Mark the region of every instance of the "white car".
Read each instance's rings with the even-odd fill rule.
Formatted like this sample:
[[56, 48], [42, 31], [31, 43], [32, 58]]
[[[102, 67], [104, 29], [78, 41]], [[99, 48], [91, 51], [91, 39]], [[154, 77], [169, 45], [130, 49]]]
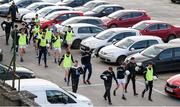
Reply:
[[142, 35], [144, 36], [137, 36], [127, 37], [116, 43], [102, 48], [99, 52], [99, 55], [100, 59], [101, 59], [106, 62], [112, 63], [116, 63], [120, 64], [124, 61], [126, 57], [132, 54], [137, 53], [152, 45], [156, 44], [163, 43], [162, 39], [158, 37], [154, 36], [148, 36]]
[[[79, 94], [76, 94], [72, 92], [69, 92], [61, 88], [55, 84], [49, 81], [42, 79], [34, 78], [36, 79], [25, 79], [21, 80], [20, 85], [20, 90], [26, 90], [37, 96], [37, 98], [35, 98], [35, 102], [39, 104], [39, 105], [43, 107], [44, 106], [49, 107], [53, 106], [64, 107], [93, 107], [91, 100], [86, 97]], [[18, 80], [16, 80], [15, 83], [15, 88], [18, 89]], [[12, 81], [6, 81], [7, 84], [12, 85]]]
[[17, 21], [22, 21], [24, 15], [28, 14], [26, 13], [31, 13], [32, 11], [28, 9], [24, 8], [19, 8], [18, 11], [20, 13], [17, 13], [16, 18]]
[[34, 18], [37, 13], [40, 19], [41, 18], [42, 18], [53, 12], [60, 11], [69, 10], [73, 10], [73, 8], [64, 6], [47, 6], [49, 7], [45, 7], [41, 9], [36, 12], [30, 12], [23, 16], [22, 20], [28, 23], [29, 22], [33, 19], [31, 18]]
[[28, 9], [32, 11], [36, 11], [35, 12], [45, 7], [51, 6], [55, 6], [55, 4], [46, 2], [38, 2], [34, 3], [26, 7]]
[[129, 28], [110, 28], [112, 29], [108, 29], [102, 32], [95, 36], [92, 36], [88, 38], [83, 40], [81, 43], [80, 49], [82, 53], [83, 52], [88, 48], [90, 48], [93, 52], [94, 50], [94, 54], [97, 56], [98, 55], [98, 51], [103, 47], [107, 45], [109, 45], [122, 39], [126, 37], [133, 36], [137, 36], [141, 35], [139, 31], [137, 30], [136, 30]]
[[67, 30], [67, 26], [71, 26], [73, 29], [74, 35], [74, 39], [72, 44], [72, 48], [75, 48], [76, 49], [80, 47], [80, 44], [82, 40], [88, 37], [97, 35], [99, 33], [103, 31], [104, 29], [101, 28], [95, 25], [83, 23], [79, 23], [75, 24], [70, 24], [66, 26], [65, 27], [57, 24], [56, 27], [58, 28], [58, 32], [65, 33]]
[[177, 39], [173, 39], [168, 42], [169, 43], [178, 43], [176, 44], [180, 43], [180, 38], [175, 38]]

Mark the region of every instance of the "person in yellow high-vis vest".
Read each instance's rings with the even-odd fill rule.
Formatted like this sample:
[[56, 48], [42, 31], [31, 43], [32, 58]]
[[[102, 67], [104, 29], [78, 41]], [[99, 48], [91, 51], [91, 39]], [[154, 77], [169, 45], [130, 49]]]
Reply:
[[72, 66], [74, 62], [73, 57], [69, 50], [68, 51], [67, 49], [66, 54], [63, 55], [59, 62], [59, 67], [63, 60], [63, 65], [65, 72], [65, 74], [64, 81], [67, 82], [67, 78], [69, 73], [69, 70]]
[[68, 30], [65, 35], [65, 41], [66, 41], [68, 46], [67, 49], [70, 50], [71, 48], [72, 43], [74, 38], [74, 34], [72, 29], [71, 26], [68, 26]]
[[155, 69], [152, 62], [148, 62], [148, 64], [146, 68], [145, 69], [143, 74], [144, 74], [145, 83], [146, 87], [143, 91], [142, 94], [142, 99], [144, 96], [145, 92], [149, 90], [149, 96], [148, 97], [149, 101], [153, 101], [151, 97], [152, 94], [153, 82], [154, 79], [157, 79], [157, 76], [155, 72]]
[[50, 43], [50, 47], [48, 47], [47, 51], [48, 49], [48, 54], [50, 57], [50, 48], [52, 45], [51, 46], [51, 41], [53, 34], [53, 32], [51, 30], [51, 26], [49, 24], [48, 27], [45, 31], [46, 31], [46, 38], [48, 42], [49, 45]]
[[38, 40], [38, 44], [39, 54], [38, 61], [39, 67], [40, 65], [42, 54], [44, 55], [44, 62], [45, 68], [48, 67], [47, 64], [47, 46], [48, 42], [46, 38], [45, 37], [45, 32], [43, 32], [42, 35]]
[[55, 33], [55, 34], [52, 38], [52, 45], [54, 53], [54, 61], [56, 64], [58, 60], [59, 60], [61, 52], [61, 47], [63, 40], [61, 38], [59, 33]]
[[26, 36], [25, 31], [26, 30], [22, 29], [20, 35], [19, 33], [18, 42], [19, 50], [20, 58], [20, 62], [23, 62], [24, 61], [23, 56], [25, 52], [25, 49], [28, 43], [27, 34]]
[[39, 23], [40, 22], [38, 14], [36, 14], [35, 17], [35, 23]]

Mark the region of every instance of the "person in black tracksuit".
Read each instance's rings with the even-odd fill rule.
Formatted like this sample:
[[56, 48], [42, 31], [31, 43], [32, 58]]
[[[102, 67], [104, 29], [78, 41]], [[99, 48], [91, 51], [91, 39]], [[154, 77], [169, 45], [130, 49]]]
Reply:
[[[91, 84], [90, 79], [92, 74], [92, 70], [91, 57], [92, 51], [91, 53], [90, 48], [87, 48], [85, 52], [83, 54], [82, 52], [81, 62], [84, 67], [83, 81], [85, 85], [87, 83], [90, 84]], [[85, 79], [86, 77], [86, 75], [87, 69], [89, 73], [88, 76], [87, 80]]]
[[111, 67], [109, 67], [108, 70], [104, 71], [100, 76], [100, 78], [104, 80], [105, 92], [104, 96], [103, 96], [106, 101], [107, 99], [105, 98], [108, 98], [109, 105], [112, 105], [110, 91], [111, 91], [112, 81], [113, 77], [114, 79], [115, 80], [117, 85], [118, 85], [118, 83], [116, 79], [115, 75], [113, 71], [113, 68]]
[[33, 36], [33, 34], [32, 29], [33, 31], [35, 24], [36, 26], [35, 19], [36, 18], [32, 18], [32, 21], [28, 24], [30, 25], [29, 32], [29, 37], [30, 35], [29, 40], [29, 45]]
[[[13, 39], [11, 50], [12, 51], [14, 47], [14, 41], [16, 45], [16, 52], [18, 52], [18, 36], [19, 30], [17, 29], [18, 27], [18, 25], [14, 25], [16, 26], [12, 29], [11, 33], [12, 41]], [[16, 41], [15, 39], [16, 37]]]
[[7, 17], [7, 20], [3, 21], [1, 24], [2, 30], [5, 31], [6, 41], [6, 45], [9, 45], [9, 43], [8, 43], [11, 30], [12, 26], [12, 22], [10, 21], [10, 17]]
[[78, 61], [76, 59], [74, 65], [74, 66], [70, 68], [68, 76], [68, 82], [67, 82], [69, 86], [69, 81], [71, 76], [72, 90], [75, 94], [76, 93], [78, 88], [80, 74], [84, 73], [83, 72], [83, 68], [78, 65]]
[[15, 4], [15, 2], [12, 2], [12, 4], [9, 8], [9, 10], [8, 14], [12, 15], [11, 16], [11, 19], [14, 27], [14, 23], [16, 19], [16, 13], [20, 13], [18, 12], [18, 8]]
[[[48, 67], [47, 64], [47, 47], [46, 46], [47, 44], [48, 42], [45, 38], [45, 34], [43, 31], [42, 36], [42, 37], [38, 39], [38, 46], [39, 52], [38, 63], [40, 67], [40, 63], [42, 55], [43, 53], [44, 55], [44, 60], [45, 68]], [[46, 40], [46, 44], [45, 42], [46, 45], [43, 46], [41, 46], [41, 42], [43, 42], [43, 40]]]
[[127, 81], [125, 87], [125, 92], [127, 92], [127, 87], [130, 81], [130, 79], [131, 79], [133, 86], [134, 96], [138, 95], [138, 93], [136, 91], [136, 82], [135, 84], [136, 80], [136, 72], [135, 67], [136, 69], [137, 65], [135, 61], [135, 58], [133, 57], [129, 60], [131, 61], [127, 64], [127, 68], [126, 68], [130, 73], [127, 78]]

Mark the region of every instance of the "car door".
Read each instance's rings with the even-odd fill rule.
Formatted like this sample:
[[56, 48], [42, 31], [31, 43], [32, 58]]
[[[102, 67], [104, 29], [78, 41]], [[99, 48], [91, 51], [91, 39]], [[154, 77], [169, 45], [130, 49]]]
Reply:
[[174, 69], [172, 70], [180, 70], [180, 48], [174, 48], [173, 51], [173, 58], [171, 64], [172, 62], [172, 67], [170, 67]]
[[143, 17], [144, 13], [140, 12], [134, 12], [132, 13], [131, 26], [132, 26], [137, 23], [143, 20]]
[[148, 44], [146, 48], [151, 46], [155, 44], [156, 44], [160, 43], [156, 40], [148, 40]]
[[143, 40], [141, 41], [136, 42], [129, 48], [129, 52], [128, 55], [129, 55], [140, 52], [146, 48], [148, 44], [148, 41], [147, 40]]
[[46, 90], [46, 94], [47, 102], [48, 102], [47, 106], [51, 106], [66, 107], [78, 107], [77, 102], [72, 98], [66, 94], [58, 90]]
[[143, 31], [143, 33], [141, 34], [146, 35], [151, 35], [158, 36], [158, 24], [153, 24], [149, 26]]
[[89, 36], [94, 36], [103, 31], [103, 29], [96, 27], [90, 27], [91, 33]]
[[158, 25], [158, 33], [157, 31], [158, 34], [157, 35], [162, 38], [164, 39], [162, 40], [166, 40], [171, 29], [170, 30], [170, 25], [169, 25], [165, 23], [161, 23], [159, 24]]
[[91, 31], [90, 27], [79, 27], [78, 30], [78, 35], [76, 35], [76, 39], [77, 38], [83, 39], [89, 37], [91, 35]]
[[131, 21], [132, 15], [129, 11], [128, 13], [126, 13], [121, 16], [119, 17], [121, 18], [119, 18], [117, 23], [119, 27], [129, 27], [130, 26], [132, 22]]
[[122, 39], [124, 38], [124, 33], [122, 32], [120, 33], [119, 33], [115, 35], [108, 40], [107, 44], [111, 44], [117, 42]]
[[67, 14], [63, 14], [55, 18], [55, 22], [60, 24], [61, 23], [66, 20], [68, 19], [68, 15]]
[[156, 68], [156, 70], [157, 72], [168, 71], [172, 69], [172, 64], [173, 54], [173, 50], [172, 49], [168, 49], [163, 51], [158, 55], [156, 62], [155, 60]]
[[68, 15], [67, 13], [68, 19], [73, 17], [80, 16], [78, 13], [69, 13]]

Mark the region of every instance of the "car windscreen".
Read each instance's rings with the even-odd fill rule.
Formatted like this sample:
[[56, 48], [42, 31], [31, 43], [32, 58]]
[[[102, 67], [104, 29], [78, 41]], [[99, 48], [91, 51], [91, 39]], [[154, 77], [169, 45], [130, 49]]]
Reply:
[[96, 13], [97, 13], [101, 12], [104, 8], [104, 6], [99, 6], [95, 8], [92, 10], [92, 11]]
[[59, 14], [55, 14], [54, 13], [50, 14], [44, 17], [44, 18], [48, 20], [52, 20], [56, 18], [58, 15]]
[[117, 11], [118, 12], [115, 12], [107, 16], [107, 17], [112, 18], [117, 18], [123, 15], [124, 13], [125, 12], [121, 12]]
[[141, 55], [149, 57], [153, 57], [153, 58], [157, 56], [158, 54], [164, 50], [164, 49], [161, 48], [156, 46], [152, 46], [146, 49], [140, 53]]
[[124, 39], [120, 41], [113, 45], [115, 45], [115, 46], [123, 49], [127, 49], [129, 47], [133, 44], [134, 44], [135, 41], [134, 41], [130, 39], [125, 39], [127, 38]]
[[75, 0], [64, 0], [61, 2], [66, 3], [70, 3]]
[[31, 4], [33, 5], [29, 5], [27, 8], [27, 9], [31, 10], [35, 10], [38, 6], [39, 8], [39, 4]]
[[147, 23], [142, 22], [144, 23], [139, 22], [141, 23], [136, 24], [133, 26], [132, 27], [133, 29], [140, 30], [144, 30], [147, 26], [151, 25]]
[[84, 6], [84, 7], [91, 8], [95, 7], [96, 5], [96, 3], [92, 2], [87, 2]]
[[108, 39], [110, 37], [116, 33], [115, 31], [111, 31], [105, 30], [107, 31], [104, 31], [95, 36], [95, 38], [102, 40]]
[[45, 9], [41, 9], [36, 12], [38, 14], [41, 16], [43, 16], [47, 14], [48, 13], [54, 9], [52, 8], [43, 8]]

